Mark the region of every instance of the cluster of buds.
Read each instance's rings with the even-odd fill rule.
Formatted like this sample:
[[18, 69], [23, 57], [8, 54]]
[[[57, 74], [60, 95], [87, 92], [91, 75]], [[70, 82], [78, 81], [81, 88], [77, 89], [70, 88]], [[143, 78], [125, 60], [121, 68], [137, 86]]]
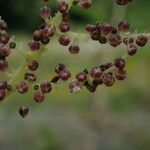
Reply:
[[117, 57], [113, 62], [109, 62], [98, 66], [94, 67], [91, 69], [90, 70], [86, 69], [76, 74], [76, 80], [75, 80], [71, 82], [70, 81], [69, 88], [71, 92], [76, 92], [83, 88], [84, 86], [90, 92], [95, 92], [98, 86], [103, 85], [107, 86], [108, 87], [112, 86], [115, 82], [116, 79], [121, 81], [125, 79], [127, 74], [126, 70], [124, 69], [126, 64], [126, 60], [124, 58], [120, 57]]
[[12, 43], [10, 37], [6, 31], [7, 29], [7, 24], [4, 20], [0, 19], [0, 71], [4, 72], [5, 71], [8, 69], [8, 63], [6, 59], [10, 54], [10, 50], [15, 48], [16, 46], [16, 45], [13, 41]]
[[[71, 73], [68, 68], [64, 64], [60, 63], [54, 67], [54, 71], [56, 75], [50, 80], [42, 82], [38, 84], [34, 83], [37, 79], [36, 75], [35, 73], [39, 66], [38, 60], [33, 57], [26, 58], [26, 66], [27, 70], [24, 72], [22, 81], [20, 81], [16, 84], [15, 89], [5, 81], [0, 81], [0, 100], [3, 100], [8, 93], [6, 92], [17, 91], [21, 94], [27, 93], [29, 90], [30, 84], [33, 84], [34, 93], [33, 98], [36, 103], [40, 103], [43, 102], [47, 94], [51, 92], [54, 86], [60, 81], [69, 81], [68, 87], [71, 93], [76, 93], [84, 88], [91, 92], [95, 92], [98, 86], [104, 85], [108, 87], [112, 86], [115, 82], [117, 80], [121, 81], [125, 79], [127, 75], [127, 72], [125, 68], [126, 64], [126, 57], [121, 57], [115, 58], [112, 62], [108, 62], [104, 64], [98, 65], [90, 69], [85, 69], [79, 72], [75, 75], [74, 80], [70, 81]], [[33, 53], [42, 52], [45, 47], [50, 41], [55, 34], [59, 35], [58, 42], [63, 46], [68, 46], [68, 51], [72, 54], [77, 54], [80, 52], [80, 48], [78, 38], [72, 40], [68, 33], [70, 30], [69, 17], [69, 10], [72, 5], [79, 5], [83, 8], [87, 9], [90, 8], [92, 4], [92, 0], [70, 0], [71, 4], [66, 0], [57, 0], [57, 4], [56, 6], [59, 18], [55, 19], [52, 15], [51, 10], [48, 6], [42, 7], [39, 12], [40, 15], [44, 22], [33, 34], [33, 40], [29, 41], [28, 46], [30, 50], [31, 56]], [[131, 37], [132, 35], [127, 34], [130, 28], [130, 24], [126, 21], [120, 21], [117, 27], [107, 23], [87, 24], [85, 28], [88, 33], [91, 40], [97, 41], [101, 44], [108, 44], [113, 47], [118, 47], [122, 42], [127, 48], [127, 54], [131, 56], [137, 52], [138, 47], [142, 47], [145, 46], [148, 40], [144, 34], [140, 34], [136, 36]], [[8, 67], [8, 63], [6, 60], [10, 53], [10, 50], [16, 48], [16, 43], [12, 42], [9, 36], [6, 32], [7, 26], [6, 22], [0, 19], [0, 71], [5, 71]], [[30, 109], [24, 106], [19, 108], [19, 113], [22, 117], [26, 117]], [[116, 0], [117, 4], [124, 5], [132, 0]], [[42, 0], [46, 2], [50, 0], [48, 0]]]
[[119, 22], [117, 28], [110, 24], [106, 23], [98, 23], [95, 25], [91, 24], [87, 24], [85, 28], [87, 32], [89, 32], [91, 39], [97, 41], [101, 44], [105, 44], [108, 43], [111, 45], [109, 46], [115, 47], [119, 46], [122, 42], [123, 43], [127, 46], [127, 53], [130, 55], [134, 55], [137, 51], [137, 46], [143, 47], [144, 46], [145, 46], [148, 40], [146, 36], [142, 34], [137, 36], [138, 37], [130, 37], [130, 38], [124, 34], [124, 33], [129, 31], [130, 27], [130, 24], [126, 21], [124, 20]]

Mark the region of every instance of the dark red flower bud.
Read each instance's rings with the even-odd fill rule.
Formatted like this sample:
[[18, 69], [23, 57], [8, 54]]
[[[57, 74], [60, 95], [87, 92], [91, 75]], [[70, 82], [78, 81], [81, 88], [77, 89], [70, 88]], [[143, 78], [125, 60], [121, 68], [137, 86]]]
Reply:
[[66, 68], [66, 66], [65, 65], [60, 63], [61, 64], [57, 64], [55, 67], [55, 71], [58, 75], [59, 74], [65, 70]]
[[61, 32], [68, 32], [70, 30], [70, 26], [69, 23], [65, 22], [61, 22], [59, 25], [59, 28]]
[[137, 53], [137, 46], [133, 45], [129, 45], [127, 51], [127, 53], [131, 56], [132, 56]]
[[75, 80], [71, 82], [70, 81], [69, 86], [70, 92], [75, 93], [79, 92], [81, 89], [81, 85], [79, 81], [77, 80]]
[[40, 46], [40, 43], [36, 41], [30, 41], [28, 44], [28, 45], [32, 51], [34, 51], [39, 50]]
[[102, 70], [98, 67], [94, 67], [96, 68], [92, 68], [90, 72], [91, 77], [93, 77], [95, 79], [99, 79], [100, 78], [102, 74]]
[[22, 94], [26, 93], [28, 91], [28, 87], [26, 83], [27, 82], [21, 81], [23, 82], [18, 83], [16, 87], [18, 92]]
[[127, 32], [129, 30], [130, 26], [130, 24], [126, 21], [121, 21], [120, 23], [119, 21], [118, 28], [119, 30], [123, 32]]
[[4, 33], [0, 35], [0, 42], [4, 44], [7, 44], [9, 42], [10, 38], [8, 34], [6, 33]]
[[113, 28], [110, 24], [104, 23], [98, 25], [99, 29], [102, 34], [108, 34], [112, 32]]
[[7, 85], [7, 81], [0, 81], [0, 89], [6, 89]]
[[112, 73], [111, 72], [109, 73], [104, 74], [103, 79], [102, 79], [104, 84], [107, 86], [112, 86], [114, 84], [115, 80], [115, 79]]
[[0, 19], [0, 30], [6, 30], [7, 28], [7, 23], [3, 20]]
[[71, 44], [69, 47], [69, 52], [72, 54], [78, 54], [80, 50], [80, 49], [79, 45], [75, 44]]
[[37, 60], [31, 60], [28, 62], [28, 66], [29, 70], [33, 71], [37, 70], [37, 69], [39, 66], [39, 64]]
[[70, 71], [66, 70], [63, 71], [59, 73], [61, 74], [59, 74], [61, 79], [65, 81], [68, 80], [71, 76], [71, 75]]
[[34, 73], [25, 73], [24, 78], [26, 80], [30, 82], [32, 82], [36, 81], [36, 77]]
[[44, 101], [45, 97], [44, 93], [39, 91], [38, 91], [34, 94], [34, 98], [35, 102], [40, 103]]
[[51, 9], [49, 7], [45, 6], [45, 7], [40, 8], [39, 13], [41, 17], [41, 18], [46, 19], [46, 18], [50, 18], [51, 14]]
[[125, 59], [120, 57], [118, 59], [117, 57], [114, 61], [114, 66], [119, 69], [123, 69], [125, 67], [126, 63]]
[[127, 74], [127, 72], [123, 69], [121, 70], [116, 70], [115, 75], [116, 79], [120, 80], [124, 80], [126, 78]]
[[81, 7], [87, 9], [91, 7], [92, 3], [92, 1], [90, 0], [80, 0], [80, 3]]
[[136, 43], [137, 45], [142, 47], [145, 46], [148, 40], [148, 38], [144, 35], [139, 35], [136, 40]]
[[59, 38], [59, 43], [64, 46], [70, 45], [69, 44], [70, 42], [70, 38], [66, 35], [61, 35]]
[[40, 84], [41, 91], [44, 93], [48, 93], [52, 90], [52, 86], [50, 82], [44, 82]]
[[65, 13], [68, 11], [68, 7], [69, 7], [67, 3], [65, 1], [61, 1], [57, 3], [57, 8], [59, 12], [64, 14]]
[[0, 101], [4, 100], [4, 99], [6, 95], [5, 89], [0, 89]]
[[80, 72], [76, 74], [76, 79], [80, 82], [82, 82], [86, 80], [87, 78], [86, 74], [84, 72]]
[[116, 47], [121, 44], [122, 40], [121, 41], [121, 36], [118, 34], [113, 34], [109, 36], [109, 42], [111, 46]]
[[9, 56], [10, 52], [10, 48], [9, 50], [8, 46], [7, 46], [4, 45], [0, 46], [0, 55], [1, 57], [5, 57]]
[[3, 72], [7, 70], [8, 68], [8, 62], [4, 60], [0, 60], [0, 71], [4, 71]]

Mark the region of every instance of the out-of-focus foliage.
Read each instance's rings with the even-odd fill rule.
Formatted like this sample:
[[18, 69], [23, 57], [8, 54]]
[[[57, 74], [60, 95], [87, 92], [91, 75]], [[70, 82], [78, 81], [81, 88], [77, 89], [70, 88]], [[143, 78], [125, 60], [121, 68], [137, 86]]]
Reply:
[[[42, 2], [42, 0], [31, 0], [0, 0], [0, 14], [8, 23], [10, 27], [8, 28], [12, 29], [24, 31], [31, 31], [37, 27], [37, 26], [40, 22], [38, 11], [40, 6], [46, 5]], [[114, 0], [93, 0], [93, 7], [89, 10], [85, 11], [79, 7], [74, 7], [71, 12], [71, 16], [72, 22], [75, 22], [78, 26], [78, 22], [84, 24], [89, 22], [94, 23], [97, 21], [110, 21], [114, 4]], [[149, 15], [149, 8], [150, 2], [149, 0], [139, 1], [135, 0], [131, 4], [127, 6], [126, 17], [132, 24], [134, 28], [132, 29], [137, 29], [141, 31], [146, 30], [147, 32], [150, 28]], [[52, 0], [47, 3], [52, 9], [54, 14], [56, 11], [55, 5], [53, 5], [57, 2], [54, 0]]]

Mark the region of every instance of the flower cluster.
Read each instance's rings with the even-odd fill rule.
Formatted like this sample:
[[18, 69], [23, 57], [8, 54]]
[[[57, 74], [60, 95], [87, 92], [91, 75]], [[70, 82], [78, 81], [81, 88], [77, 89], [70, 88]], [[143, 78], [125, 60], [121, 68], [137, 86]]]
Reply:
[[[55, 66], [54, 71], [56, 75], [49, 81], [44, 81], [38, 84], [34, 84], [37, 78], [35, 73], [39, 66], [40, 65], [37, 59], [44, 50], [46, 46], [56, 34], [59, 35], [58, 42], [60, 45], [68, 47], [68, 52], [71, 54], [77, 54], [81, 51], [79, 44], [78, 38], [76, 36], [75, 38], [70, 36], [71, 32], [70, 31], [71, 28], [69, 22], [70, 14], [69, 16], [69, 11], [72, 5], [80, 5], [84, 9], [89, 9], [92, 5], [92, 0], [57, 0], [57, 6], [56, 4], [57, 11], [56, 15], [52, 16], [51, 10], [48, 6], [40, 7], [39, 13], [44, 22], [33, 34], [33, 39], [28, 42], [29, 52], [30, 57], [26, 57], [25, 64], [21, 69], [26, 68], [23, 72], [22, 81], [18, 81], [16, 85], [16, 82], [14, 88], [12, 84], [13, 79], [10, 79], [11, 82], [4, 81], [0, 81], [0, 100], [3, 100], [8, 92], [11, 93], [14, 91], [17, 91], [21, 94], [28, 92], [31, 84], [33, 84], [33, 88], [34, 92], [33, 98], [36, 103], [40, 103], [43, 102], [47, 94], [51, 92], [56, 83], [57, 83], [61, 80], [65, 82], [65, 81], [69, 81], [68, 87], [71, 93], [76, 93], [80, 91], [80, 90], [84, 88], [91, 92], [95, 92], [98, 86], [104, 85], [108, 87], [112, 86], [117, 79], [121, 81], [125, 79], [127, 75], [127, 72], [125, 68], [127, 59], [124, 57], [119, 57], [115, 58], [112, 62], [108, 62], [103, 64], [99, 64], [90, 69], [91, 68], [87, 68], [78, 72], [74, 78], [75, 79], [70, 81], [71, 75], [71, 71], [69, 71], [65, 64], [59, 63]], [[84, 29], [88, 32], [87, 36], [91, 40], [97, 41], [101, 44], [108, 44], [113, 47], [118, 47], [122, 42], [126, 47], [126, 54], [132, 56], [138, 51], [138, 47], [144, 47], [148, 40], [148, 38], [143, 34], [136, 35], [136, 37], [125, 33], [128, 33], [130, 28], [130, 24], [124, 20], [119, 22], [117, 27], [105, 22], [98, 22], [95, 24], [87, 24]], [[8, 67], [8, 63], [6, 60], [10, 53], [11, 49], [15, 49], [16, 45], [9, 36], [6, 32], [7, 26], [6, 22], [1, 19], [0, 22], [0, 71], [6, 71]], [[22, 117], [24, 117], [28, 114], [29, 110], [28, 108], [23, 106], [19, 108], [19, 112]], [[116, 3], [120, 5], [124, 5], [132, 1], [130, 0], [116, 0]], [[42, 0], [46, 2], [49, 0]], [[16, 79], [18, 74], [14, 78]]]
[[7, 70], [8, 68], [8, 63], [6, 59], [10, 54], [10, 50], [15, 48], [16, 46], [16, 44], [15, 43], [11, 41], [10, 37], [6, 31], [7, 29], [7, 24], [4, 20], [0, 19], [0, 71], [4, 71], [3, 72]]

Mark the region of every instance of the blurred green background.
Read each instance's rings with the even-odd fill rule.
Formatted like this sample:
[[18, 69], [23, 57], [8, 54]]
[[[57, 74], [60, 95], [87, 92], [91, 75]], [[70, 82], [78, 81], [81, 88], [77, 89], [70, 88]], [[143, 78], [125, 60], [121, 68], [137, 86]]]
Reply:
[[[1, 103], [0, 112], [0, 150], [60, 150], [150, 150], [150, 95], [150, 84], [149, 75], [150, 71], [149, 67], [150, 61], [150, 43], [146, 47], [140, 48], [136, 56], [129, 58], [127, 64], [128, 76], [126, 80], [122, 82], [118, 82], [111, 88], [101, 87], [93, 94], [92, 94], [83, 89], [78, 95], [70, 94], [67, 85], [62, 83], [55, 87], [52, 93], [48, 95], [45, 101], [41, 104], [36, 104], [32, 99], [33, 91], [24, 95], [16, 93]], [[72, 30], [76, 31], [80, 30], [84, 32], [84, 25], [87, 23], [104, 22], [109, 22], [116, 24], [118, 20], [127, 19], [131, 24], [131, 28], [132, 32], [150, 32], [150, 22], [149, 20], [150, 0], [135, 0], [126, 7], [120, 7], [116, 6], [113, 0], [93, 0], [93, 6], [88, 10], [83, 10], [78, 6], [73, 8], [71, 12], [71, 18]], [[60, 46], [55, 37], [48, 46], [48, 51], [39, 59], [41, 68], [36, 73], [40, 81], [47, 80], [53, 72], [54, 66], [61, 62], [65, 63], [69, 69], [75, 73], [86, 67], [91, 67], [104, 62], [112, 60], [117, 56], [123, 54], [125, 50], [121, 45], [118, 49], [114, 49], [108, 46], [102, 46], [94, 42], [81, 45], [81, 53], [76, 56], [68, 54], [67, 48]], [[45, 4], [39, 0], [22, 1], [20, 0], [0, 0], [0, 16], [8, 22], [9, 28], [9, 34], [16, 35], [15, 40], [19, 43], [12, 56], [9, 58], [10, 66], [17, 69], [22, 60], [19, 56], [17, 52], [21, 42], [23, 42], [24, 50], [26, 50], [26, 44], [31, 38], [31, 34], [38, 26], [43, 21], [39, 18], [38, 9]], [[21, 106], [27, 106], [31, 109], [29, 114], [24, 120], [18, 114], [18, 108]], [[50, 0], [47, 4], [52, 8], [54, 15], [55, 11], [55, 1]], [[3, 77], [2, 72], [0, 76]]]

